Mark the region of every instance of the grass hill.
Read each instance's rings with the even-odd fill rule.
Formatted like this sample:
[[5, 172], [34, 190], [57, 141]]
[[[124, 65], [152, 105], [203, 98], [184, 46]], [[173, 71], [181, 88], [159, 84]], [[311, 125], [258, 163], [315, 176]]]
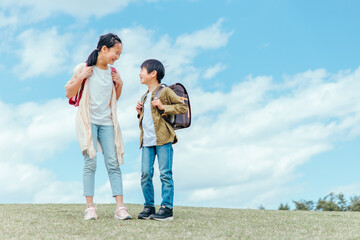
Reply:
[[127, 204], [128, 209], [134, 220], [120, 221], [113, 218], [115, 205], [105, 204], [97, 205], [98, 220], [84, 221], [83, 217], [84, 205], [76, 204], [0, 204], [0, 239], [267, 239], [360, 239], [360, 212], [323, 212], [301, 211], [283, 211], [261, 210], [180, 207], [174, 207], [174, 222], [161, 222], [150, 220], [139, 220], [135, 217], [142, 209], [142, 205]]

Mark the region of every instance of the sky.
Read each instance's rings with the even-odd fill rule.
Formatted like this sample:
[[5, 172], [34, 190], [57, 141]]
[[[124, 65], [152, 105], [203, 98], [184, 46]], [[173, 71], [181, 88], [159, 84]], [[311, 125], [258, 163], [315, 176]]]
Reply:
[[[139, 81], [140, 64], [146, 59], [155, 58], [164, 63], [167, 72], [163, 81], [169, 85], [178, 82], [185, 85], [189, 93], [192, 112], [192, 124], [190, 128], [177, 130], [179, 141], [174, 147], [174, 158], [175, 206], [242, 208], [255, 208], [277, 209], [281, 202], [294, 208], [293, 202], [302, 199], [316, 201], [330, 193], [344, 193], [347, 198], [360, 194], [360, 62], [359, 1], [311, 0], [297, 1], [237, 0], [126, 0], [122, 1], [68, 0], [59, 1], [31, 0], [26, 1], [0, 0], [0, 203], [84, 203], [82, 192], [82, 176], [83, 160], [76, 137], [75, 116], [77, 109], [69, 105], [63, 87], [71, 77], [74, 67], [85, 60], [96, 47], [100, 35], [111, 32], [117, 34], [123, 42], [123, 50], [120, 59], [114, 63], [124, 83], [123, 91], [118, 103], [118, 117], [125, 144], [124, 164], [121, 168], [124, 186], [124, 202], [138, 204], [144, 203], [140, 183], [140, 167], [139, 131], [135, 108], [137, 102], [148, 88]], [[94, 202], [99, 203], [114, 203], [101, 152], [99, 153]], [[154, 175], [156, 205], [161, 203], [161, 185], [158, 170]]]

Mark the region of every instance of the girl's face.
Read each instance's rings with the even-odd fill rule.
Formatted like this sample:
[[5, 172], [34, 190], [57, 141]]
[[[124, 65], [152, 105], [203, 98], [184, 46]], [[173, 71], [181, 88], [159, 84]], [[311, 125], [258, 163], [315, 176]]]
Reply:
[[116, 43], [113, 47], [109, 48], [108, 49], [105, 45], [104, 52], [104, 58], [107, 64], [113, 65], [116, 60], [118, 60], [122, 51], [122, 44], [120, 43]]

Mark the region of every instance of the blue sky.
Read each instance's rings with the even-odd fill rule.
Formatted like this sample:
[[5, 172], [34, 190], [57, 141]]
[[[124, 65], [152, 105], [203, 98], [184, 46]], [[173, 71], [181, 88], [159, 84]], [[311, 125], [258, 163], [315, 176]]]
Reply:
[[[0, 2], [0, 111], [0, 203], [82, 203], [82, 158], [76, 138], [74, 122], [76, 109], [68, 104], [63, 86], [71, 77], [74, 66], [84, 61], [96, 45], [100, 35], [110, 32], [117, 33], [123, 42], [123, 54], [115, 64], [124, 82], [123, 93], [118, 103], [118, 115], [125, 142], [125, 163], [122, 167], [124, 186], [124, 200], [128, 203], [141, 203], [139, 133], [135, 109], [136, 102], [147, 89], [139, 83], [139, 66], [146, 58], [157, 58], [165, 63], [166, 70], [165, 83], [181, 82], [187, 87], [192, 105], [193, 121], [191, 128], [178, 131], [179, 142], [174, 147], [175, 205], [244, 208], [256, 208], [262, 205], [269, 209], [276, 209], [280, 204], [302, 199], [315, 201], [331, 192], [343, 193], [348, 197], [360, 194], [359, 162], [360, 150], [360, 95], [357, 90], [360, 86], [360, 34], [357, 28], [360, 18], [357, 10], [360, 6], [358, 1], [280, 1], [130, 0], [118, 2], [104, 0], [101, 5], [95, 0], [54, 2], [30, 0], [25, 2], [4, 0]], [[99, 153], [95, 202], [113, 202], [103, 159]], [[156, 172], [156, 203], [160, 203], [160, 183]]]

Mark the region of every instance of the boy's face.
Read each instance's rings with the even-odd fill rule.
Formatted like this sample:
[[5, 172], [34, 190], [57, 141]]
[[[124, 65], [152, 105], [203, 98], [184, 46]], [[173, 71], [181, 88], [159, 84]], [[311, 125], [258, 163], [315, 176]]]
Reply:
[[140, 75], [139, 73], [140, 79], [141, 84], [145, 84], [146, 85], [150, 83], [155, 80], [155, 82], [156, 80], [157, 82], [156, 77], [157, 72], [155, 70], [150, 73], [147, 72], [149, 71], [145, 68], [141, 68]]

